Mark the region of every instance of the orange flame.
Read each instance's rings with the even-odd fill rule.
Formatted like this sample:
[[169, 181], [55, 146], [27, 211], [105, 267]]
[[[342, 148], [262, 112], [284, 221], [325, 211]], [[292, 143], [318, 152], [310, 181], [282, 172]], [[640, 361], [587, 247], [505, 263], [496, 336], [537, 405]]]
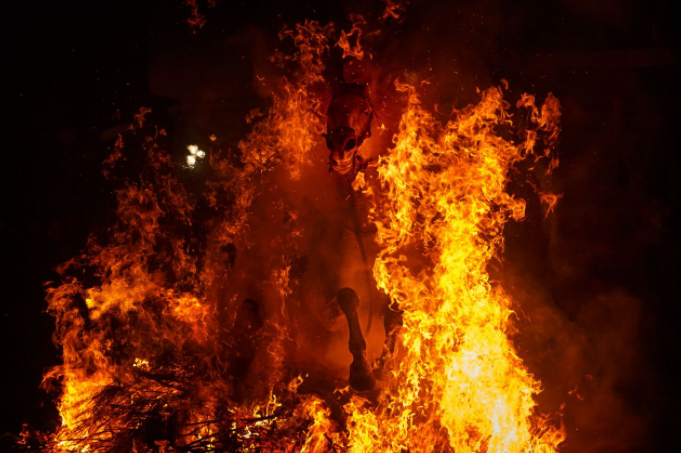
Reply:
[[[351, 19], [353, 23], [351, 30], [349, 32], [341, 31], [341, 35], [336, 45], [343, 50], [343, 58], [354, 58], [358, 60], [362, 60], [365, 54], [360, 41], [367, 23], [361, 15], [351, 15]], [[353, 47], [350, 41], [354, 36], [355, 46]]]
[[381, 0], [386, 3], [384, 12], [381, 17], [381, 20], [385, 21], [389, 18], [399, 20], [403, 18], [402, 14], [404, 13], [405, 7], [405, 2], [401, 0]]
[[[491, 281], [486, 267], [502, 250], [504, 224], [525, 216], [525, 202], [505, 191], [512, 166], [526, 159], [547, 160], [549, 170], [558, 163], [553, 151], [559, 136], [560, 103], [550, 94], [540, 109], [531, 95], [523, 95], [516, 107], [528, 110], [529, 126], [516, 133], [524, 137], [519, 145], [501, 136], [499, 129], [516, 127], [500, 87], [483, 91], [480, 102], [458, 110], [454, 120], [441, 125], [420, 101], [413, 83], [396, 85], [407, 100], [391, 149], [377, 160], [375, 178], [359, 172], [351, 187], [370, 196], [379, 250], [372, 270], [377, 284], [404, 313], [394, 352], [388, 359], [378, 394], [362, 395], [346, 390], [316, 394], [303, 388], [304, 378], [286, 368], [286, 345], [295, 324], [288, 316], [292, 295], [291, 262], [304, 231], [295, 212], [287, 210], [284, 197], [276, 198], [267, 208], [282, 219], [267, 242], [260, 289], [271, 302], [260, 323], [238, 304], [237, 273], [228, 259], [236, 245], [245, 251], [259, 238], [253, 234], [254, 205], [265, 190], [275, 191], [273, 174], [295, 181], [312, 169], [314, 147], [319, 145], [324, 126], [319, 110], [323, 98], [325, 61], [334, 27], [309, 21], [281, 32], [280, 39], [291, 39], [296, 50], [292, 55], [278, 53], [273, 60], [290, 70], [288, 77], [275, 81], [269, 109], [251, 114], [252, 132], [238, 144], [239, 159], [212, 146], [207, 160], [219, 179], [205, 182], [206, 192], [194, 196], [180, 181], [160, 130], [144, 138], [146, 108], [137, 113], [126, 145], [137, 137], [147, 162], [137, 179], [127, 181], [117, 192], [117, 223], [102, 237], [91, 236], [86, 252], [61, 266], [62, 285], [48, 289], [49, 310], [56, 318], [55, 342], [63, 348], [63, 364], [45, 374], [45, 387], [59, 380], [62, 424], [45, 450], [57, 452], [157, 451], [371, 452], [556, 452], [565, 435], [562, 428], [538, 412], [534, 398], [542, 387], [524, 365], [513, 345], [512, 303], [499, 284]], [[342, 32], [338, 44], [346, 57], [361, 59], [365, 53], [360, 44], [364, 22], [357, 16], [351, 32]], [[251, 353], [247, 395], [236, 388], [233, 364]], [[104, 167], [110, 179], [116, 163], [125, 159], [120, 135]], [[539, 194], [551, 211], [560, 195]], [[389, 15], [397, 18], [397, 5], [388, 0]], [[190, 156], [204, 157], [198, 146], [190, 146]]]
[[[357, 398], [347, 406], [350, 451], [444, 451], [448, 447], [457, 452], [500, 452], [555, 451], [564, 437], [562, 431], [548, 424], [536, 411], [533, 396], [540, 392], [540, 384], [524, 367], [509, 337], [513, 332], [511, 303], [499, 285], [491, 282], [485, 267], [503, 246], [503, 225], [510, 219], [523, 219], [526, 203], [505, 192], [508, 170], [534, 147], [526, 143], [517, 146], [497, 135], [496, 127], [513, 124], [500, 88], [483, 91], [481, 103], [459, 111], [456, 119], [442, 126], [424, 109], [413, 87], [399, 84], [398, 89], [410, 98], [391, 152], [379, 162], [381, 195], [374, 208], [381, 250], [373, 268], [377, 283], [404, 310], [404, 323], [392, 361], [392, 369], [376, 408]], [[558, 117], [537, 117], [538, 128], [527, 135], [531, 140], [539, 131], [553, 134]], [[534, 104], [525, 96], [523, 106], [532, 108]], [[558, 111], [542, 108], [544, 115]]]
[[541, 203], [546, 205], [545, 218], [548, 218], [549, 214], [554, 212], [556, 205], [557, 207], [558, 201], [563, 198], [563, 194], [557, 194], [540, 192], [539, 194]]

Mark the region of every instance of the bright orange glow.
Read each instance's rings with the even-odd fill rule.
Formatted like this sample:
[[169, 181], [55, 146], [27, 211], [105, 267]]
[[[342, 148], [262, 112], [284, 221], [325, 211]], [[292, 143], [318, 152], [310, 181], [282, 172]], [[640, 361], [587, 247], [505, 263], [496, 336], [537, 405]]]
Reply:
[[[347, 58], [351, 57], [361, 61], [365, 54], [360, 41], [363, 34], [363, 30], [366, 25], [366, 23], [363, 17], [359, 15], [352, 15], [353, 25], [350, 31], [346, 33], [345, 31], [341, 30], [341, 35], [336, 45], [343, 50], [343, 58]], [[351, 45], [351, 40], [354, 36], [355, 46]]]
[[[377, 283], [403, 311], [404, 324], [391, 364], [390, 377], [386, 382], [376, 407], [358, 397], [348, 406], [350, 451], [420, 452], [424, 451], [489, 452], [555, 451], [564, 435], [536, 413], [533, 396], [540, 391], [540, 383], [531, 376], [516, 353], [509, 336], [513, 333], [511, 302], [498, 284], [491, 283], [486, 267], [503, 246], [503, 226], [509, 219], [520, 220], [525, 216], [525, 202], [509, 195], [505, 190], [508, 174], [513, 164], [532, 155], [534, 143], [514, 144], [498, 136], [497, 127], [513, 124], [499, 87], [483, 92], [481, 102], [458, 111], [455, 119], [442, 126], [423, 108], [413, 86], [399, 85], [398, 89], [408, 94], [409, 100], [391, 151], [379, 164], [380, 191], [374, 208], [381, 250], [373, 268]], [[555, 99], [549, 95], [541, 116], [533, 116], [538, 130], [557, 123], [559, 112]], [[537, 137], [535, 129], [527, 137]], [[533, 108], [529, 100], [523, 106]]]
[[[278, 185], [297, 184], [310, 172], [329, 174], [323, 162], [324, 101], [329, 97], [323, 74], [335, 28], [308, 21], [280, 34], [296, 46], [293, 54], [277, 53], [272, 60], [290, 72], [274, 82], [268, 110], [251, 112], [252, 132], [237, 145], [238, 157], [219, 147], [213, 134], [208, 152], [190, 144], [184, 157], [191, 168], [202, 158], [216, 176], [193, 194], [177, 175], [188, 168], [175, 165], [167, 148], [165, 133], [144, 125], [149, 109], [140, 110], [129, 133], [147, 135], [137, 151], [147, 159], [138, 179], [126, 180], [117, 193], [117, 221], [107, 232], [92, 236], [82, 254], [61, 266], [62, 284], [48, 289], [49, 312], [56, 318], [55, 342], [62, 348], [63, 363], [45, 374], [45, 387], [58, 386], [62, 427], [47, 440], [46, 452], [183, 451], [306, 452], [432, 452], [547, 453], [557, 451], [565, 436], [556, 419], [539, 414], [535, 398], [542, 386], [521, 361], [513, 344], [513, 304], [498, 282], [491, 281], [487, 268], [503, 248], [505, 223], [524, 219], [526, 203], [507, 192], [510, 171], [520, 162], [545, 160], [549, 170], [559, 163], [553, 151], [559, 133], [560, 105], [550, 93], [540, 108], [532, 95], [523, 95], [515, 108], [529, 119], [529, 126], [519, 131], [500, 87], [484, 90], [478, 103], [458, 110], [447, 124], [439, 123], [417, 93], [418, 80], [396, 85], [403, 102], [398, 130], [377, 126], [381, 134], [394, 134], [392, 143], [371, 166], [353, 176], [345, 199], [368, 198], [378, 253], [372, 261], [376, 285], [403, 314], [393, 354], [389, 354], [376, 390], [365, 393], [353, 392], [345, 375], [324, 380], [289, 361], [299, 323], [289, 315], [301, 302], [295, 299], [296, 267], [301, 238], [314, 233]], [[347, 58], [361, 59], [369, 53], [360, 46], [364, 21], [356, 16], [353, 28], [336, 41]], [[121, 135], [104, 167], [107, 179], [126, 157]], [[248, 276], [257, 282], [263, 305], [246, 299], [240, 286]], [[399, 18], [399, 2], [387, 1], [385, 17]], [[541, 194], [541, 201], [552, 211], [560, 195]], [[518, 144], [500, 130], [521, 138]], [[307, 188], [313, 197], [322, 192], [316, 188]], [[258, 233], [258, 220], [268, 228]]]

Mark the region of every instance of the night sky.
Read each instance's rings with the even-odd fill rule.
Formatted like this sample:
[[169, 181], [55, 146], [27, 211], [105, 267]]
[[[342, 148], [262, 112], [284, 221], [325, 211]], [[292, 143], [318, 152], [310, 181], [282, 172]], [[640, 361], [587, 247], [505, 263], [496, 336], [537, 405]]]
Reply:
[[[599, 421], [588, 418], [589, 409], [575, 411], [585, 422], [586, 435], [567, 433], [582, 446], [570, 451], [635, 452], [668, 451], [678, 427], [678, 376], [679, 284], [678, 193], [679, 73], [678, 24], [673, 21], [669, 0], [625, 1], [553, 0], [411, 1], [403, 24], [392, 24], [393, 43], [377, 61], [390, 67], [431, 72], [443, 105], [463, 105], [475, 99], [475, 90], [509, 80], [512, 99], [527, 90], [542, 99], [552, 91], [563, 106], [563, 130], [558, 150], [562, 163], [554, 175], [555, 189], [564, 195], [554, 217], [509, 226], [506, 258], [515, 270], [523, 263], [518, 282], [532, 282], [550, 303], [554, 326], [570, 329], [589, 352], [584, 368], [599, 369], [607, 383], [590, 391], [613, 394], [613, 420], [609, 422], [607, 409], [599, 408]], [[186, 21], [190, 11], [179, 1], [56, 2], [44, 5], [15, 1], [5, 9], [4, 42], [10, 58], [3, 66], [6, 115], [0, 232], [3, 268], [0, 319], [2, 383], [0, 398], [0, 432], [18, 432], [23, 422], [47, 430], [59, 423], [52, 397], [39, 388], [43, 369], [58, 363], [60, 354], [51, 341], [53, 321], [45, 312], [44, 283], [57, 278], [53, 267], [82, 251], [89, 234], [111, 225], [115, 202], [112, 183], [103, 179], [99, 168], [116, 138], [141, 106], [152, 108], [151, 120], [168, 130], [177, 151], [190, 140], [218, 132], [223, 140], [236, 142], [247, 131], [243, 118], [250, 109], [262, 105], [253, 81], [257, 70], [277, 46], [278, 30], [307, 18], [347, 26], [347, 13], [358, 12], [374, 19], [384, 5], [378, 1], [275, 2], [218, 0], [214, 8], [199, 0], [198, 5], [208, 22], [194, 34]], [[546, 370], [552, 360], [528, 351], [528, 365], [535, 364], [547, 388], [564, 378], [567, 367], [555, 366], [555, 373]], [[555, 335], [555, 344], [536, 344], [558, 352], [568, 350], [569, 335]], [[529, 345], [538, 341], [530, 327], [523, 340]], [[586, 447], [589, 436], [597, 446]], [[613, 366], [598, 367], [611, 359]]]

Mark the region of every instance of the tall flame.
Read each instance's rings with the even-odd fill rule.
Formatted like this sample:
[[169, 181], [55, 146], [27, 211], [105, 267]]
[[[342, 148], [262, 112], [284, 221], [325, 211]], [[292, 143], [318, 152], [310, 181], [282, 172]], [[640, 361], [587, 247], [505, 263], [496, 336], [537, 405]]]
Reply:
[[[271, 259], [265, 265], [270, 277], [263, 285], [278, 307], [255, 334], [236, 321], [240, 302], [225, 289], [234, 277], [226, 256], [234, 243], [247, 244], [254, 242], [248, 226], [251, 204], [269, 183], [268, 175], [279, 168], [295, 180], [311, 162], [310, 151], [321, 133], [321, 119], [309, 113], [319, 102], [312, 85], [321, 82], [322, 58], [328, 46], [326, 40], [333, 27], [307, 22], [282, 33], [280, 38], [291, 38], [297, 51], [291, 55], [278, 54], [277, 63], [289, 66], [290, 74], [273, 94], [272, 106], [240, 145], [241, 157], [237, 163], [217, 150], [208, 158], [219, 179], [209, 182], [200, 202], [181, 183], [167, 148], [165, 131], [145, 129], [145, 118], [152, 110], [143, 107], [129, 130], [125, 143], [146, 161], [137, 179], [126, 180], [117, 193], [117, 222], [105, 235], [92, 236], [84, 253], [58, 268], [63, 284], [48, 290], [48, 309], [56, 318], [55, 342], [62, 348], [63, 364], [46, 373], [44, 383], [47, 389], [59, 382], [62, 426], [45, 444], [48, 451], [71, 452], [116, 451], [122, 448], [155, 448], [209, 451], [244, 449], [266, 445], [265, 436], [271, 437], [272, 451], [310, 444], [285, 430], [273, 437], [272, 419], [285, 418], [275, 392], [295, 398], [295, 390], [287, 391], [282, 362], [285, 356], [282, 345], [287, 335], [285, 303], [288, 292], [288, 246], [296, 237], [295, 221], [287, 223], [281, 237], [271, 243]], [[256, 343], [253, 361], [261, 366], [253, 378], [254, 390], [249, 401], [238, 401], [229, 376], [231, 362], [239, 359], [247, 342]], [[115, 164], [123, 160], [123, 139], [120, 135], [111, 158], [105, 161], [104, 177], [113, 178]], [[308, 411], [290, 416], [297, 424], [289, 429], [296, 431], [307, 424], [320, 425], [319, 416]], [[189, 155], [195, 159], [207, 155], [195, 145], [189, 145]], [[211, 207], [212, 215], [196, 214], [197, 204]], [[194, 223], [202, 215], [202, 224]]]
[[[491, 282], [486, 268], [503, 246], [503, 226], [509, 219], [520, 220], [525, 216], [525, 202], [506, 193], [509, 172], [514, 163], [533, 155], [533, 143], [516, 144], [501, 137], [499, 128], [513, 126], [499, 87], [483, 91], [480, 103], [457, 112], [456, 119], [442, 126], [424, 109], [413, 87], [403, 84], [397, 89], [408, 94], [408, 103], [391, 151], [379, 164], [380, 194], [374, 208], [381, 250], [373, 268], [377, 282], [403, 312], [403, 325], [392, 361], [392, 371], [376, 407], [357, 397], [346, 409], [350, 412], [349, 441], [351, 451], [419, 452], [446, 450], [446, 445], [458, 452], [506, 452], [555, 451], [564, 436], [536, 413], [533, 396], [540, 391], [540, 383], [525, 369], [512, 344], [511, 302], [498, 283]], [[536, 128], [527, 136], [532, 138], [547, 124], [554, 124], [547, 137], [547, 152], [556, 138], [559, 110], [557, 100], [549, 94], [541, 116], [531, 116]]]

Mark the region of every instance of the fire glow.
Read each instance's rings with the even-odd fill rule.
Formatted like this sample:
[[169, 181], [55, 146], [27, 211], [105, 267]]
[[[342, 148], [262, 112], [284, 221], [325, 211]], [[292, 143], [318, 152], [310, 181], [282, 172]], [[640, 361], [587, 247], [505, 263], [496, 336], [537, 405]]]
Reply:
[[[443, 123], [419, 96], [420, 81], [396, 77], [391, 87], [397, 99], [396, 125], [372, 124], [369, 112], [361, 123], [392, 137], [391, 145], [371, 156], [371, 130], [360, 139], [342, 138], [343, 161], [329, 172], [323, 162], [325, 129], [346, 124], [324, 120], [333, 96], [324, 75], [331, 47], [342, 47], [345, 64], [369, 59], [370, 50], [360, 44], [366, 22], [357, 17], [349, 33], [311, 21], [283, 31], [279, 37], [294, 43], [294, 53], [277, 53], [273, 59], [289, 72], [276, 82], [269, 109], [251, 113], [252, 132], [238, 144], [238, 157], [213, 144], [207, 153], [191, 144], [184, 159], [189, 170], [202, 160], [213, 170], [201, 193], [193, 193], [180, 180], [163, 131], [150, 128], [143, 115], [117, 143], [115, 154], [133, 147], [147, 156], [144, 171], [117, 191], [118, 219], [105, 237], [91, 237], [86, 251], [61, 266], [62, 283], [48, 290], [49, 309], [58, 322], [54, 340], [63, 348], [63, 364], [45, 374], [45, 387], [58, 386], [62, 427], [42, 440], [43, 451], [62, 452], [160, 451], [164, 452], [255, 451], [270, 452], [556, 452], [565, 436], [558, 417], [539, 413], [535, 398], [542, 384], [529, 372], [513, 346], [513, 303], [487, 269], [503, 249], [505, 223], [524, 219], [526, 203], [507, 191], [511, 171], [531, 167], [555, 168], [560, 115], [560, 103], [550, 93], [539, 107], [531, 95], [522, 95], [513, 106], [504, 98], [504, 86], [481, 90], [479, 102], [457, 110]], [[345, 353], [346, 373], [319, 371], [323, 364], [300, 361], [310, 343], [300, 317], [309, 307], [304, 247], [313, 231], [306, 208], [292, 193], [309, 192], [315, 177], [335, 181], [356, 222], [350, 227], [358, 239], [371, 286], [359, 299], [340, 276], [331, 295], [314, 296], [330, 336], [349, 338], [353, 364]], [[385, 334], [358, 327], [373, 316], [384, 318]], [[537, 196], [553, 210], [560, 196], [544, 193]], [[108, 158], [104, 174], [111, 175], [118, 158]], [[255, 301], [247, 281], [258, 282]], [[373, 87], [367, 85], [364, 96], [370, 101]], [[363, 116], [371, 103], [361, 102]], [[372, 241], [364, 250], [361, 237]]]

